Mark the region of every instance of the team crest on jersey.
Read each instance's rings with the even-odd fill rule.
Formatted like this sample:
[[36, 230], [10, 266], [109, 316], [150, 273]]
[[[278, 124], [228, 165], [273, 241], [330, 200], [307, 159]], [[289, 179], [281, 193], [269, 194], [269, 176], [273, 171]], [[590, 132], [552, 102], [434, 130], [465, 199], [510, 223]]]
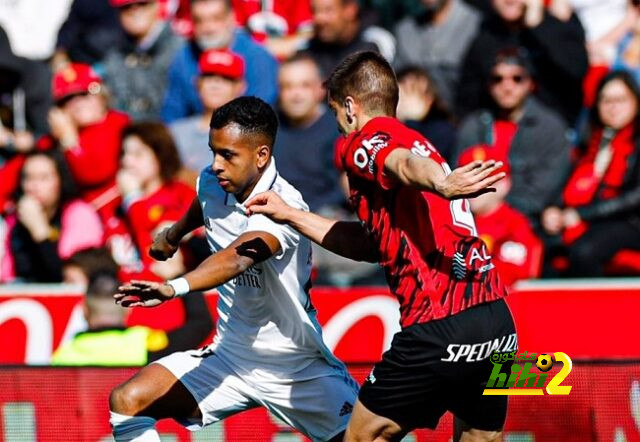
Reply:
[[391, 138], [389, 134], [385, 132], [378, 131], [371, 136], [370, 138], [362, 140], [361, 145], [354, 153], [353, 160], [355, 165], [361, 169], [366, 167], [371, 174], [374, 170], [375, 159], [379, 151], [387, 147]]

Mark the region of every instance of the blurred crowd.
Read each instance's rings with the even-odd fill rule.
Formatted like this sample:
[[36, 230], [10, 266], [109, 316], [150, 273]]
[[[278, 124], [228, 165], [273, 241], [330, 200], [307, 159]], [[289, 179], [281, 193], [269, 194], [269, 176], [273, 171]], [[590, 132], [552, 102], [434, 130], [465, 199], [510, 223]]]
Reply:
[[[312, 211], [352, 220], [345, 179], [336, 167], [334, 153], [341, 138], [327, 105], [323, 81], [343, 56], [358, 50], [377, 50], [394, 65], [400, 86], [399, 119], [428, 138], [453, 168], [477, 160], [503, 160], [507, 174], [492, 193], [470, 200], [478, 231], [508, 283], [538, 277], [640, 275], [640, 1], [620, 0], [25, 0], [0, 3], [0, 282], [73, 282], [88, 286], [97, 274], [120, 280], [173, 278], [194, 267], [209, 254], [203, 232], [195, 231], [171, 260], [156, 263], [147, 252], [155, 234], [182, 215], [195, 195], [196, 177], [213, 160], [208, 144], [209, 122], [216, 109], [240, 95], [255, 95], [274, 105], [281, 120], [274, 153], [280, 173], [300, 190]], [[384, 277], [376, 265], [353, 263], [319, 249], [314, 250], [315, 283], [341, 286], [382, 283]]]

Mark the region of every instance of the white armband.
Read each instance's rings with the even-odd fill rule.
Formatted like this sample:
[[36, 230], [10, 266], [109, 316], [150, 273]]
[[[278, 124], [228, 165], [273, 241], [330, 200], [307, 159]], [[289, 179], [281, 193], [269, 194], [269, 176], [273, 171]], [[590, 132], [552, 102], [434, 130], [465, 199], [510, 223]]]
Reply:
[[189, 293], [190, 289], [188, 281], [184, 277], [180, 277], [175, 279], [166, 281], [166, 284], [170, 285], [174, 290], [175, 294], [174, 297], [179, 297], [183, 296], [188, 293]]

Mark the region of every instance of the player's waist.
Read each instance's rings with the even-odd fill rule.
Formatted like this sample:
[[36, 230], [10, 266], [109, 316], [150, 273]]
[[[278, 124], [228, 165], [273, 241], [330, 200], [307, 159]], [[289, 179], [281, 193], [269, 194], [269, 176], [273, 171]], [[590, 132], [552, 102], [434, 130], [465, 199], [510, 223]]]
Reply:
[[432, 323], [456, 316], [477, 308], [486, 307], [498, 301], [503, 301], [507, 292], [494, 291], [485, 293], [483, 296], [469, 299], [464, 299], [464, 302], [459, 302], [454, 305], [435, 305], [431, 303], [424, 308], [420, 308], [416, 305], [411, 306], [401, 305], [400, 310], [400, 320], [401, 328], [404, 329], [413, 325]]

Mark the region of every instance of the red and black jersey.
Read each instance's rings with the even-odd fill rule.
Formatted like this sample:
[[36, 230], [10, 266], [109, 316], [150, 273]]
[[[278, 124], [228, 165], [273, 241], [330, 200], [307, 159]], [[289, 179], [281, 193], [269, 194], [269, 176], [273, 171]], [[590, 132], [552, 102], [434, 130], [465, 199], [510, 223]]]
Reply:
[[376, 117], [369, 122], [358, 132], [353, 133], [340, 145], [338, 154], [339, 164], [346, 172], [349, 180], [351, 202], [373, 241], [379, 246], [380, 262], [384, 269], [391, 290], [399, 300], [403, 327], [451, 316], [475, 305], [499, 299], [508, 294], [497, 274], [486, 246], [477, 236], [474, 219], [467, 201], [463, 199], [450, 201], [433, 193], [401, 185], [384, 173], [384, 160], [394, 149], [409, 149], [413, 154], [431, 158], [442, 165], [446, 173], [450, 172], [449, 166], [432, 145], [419, 133], [408, 128], [392, 117]]

